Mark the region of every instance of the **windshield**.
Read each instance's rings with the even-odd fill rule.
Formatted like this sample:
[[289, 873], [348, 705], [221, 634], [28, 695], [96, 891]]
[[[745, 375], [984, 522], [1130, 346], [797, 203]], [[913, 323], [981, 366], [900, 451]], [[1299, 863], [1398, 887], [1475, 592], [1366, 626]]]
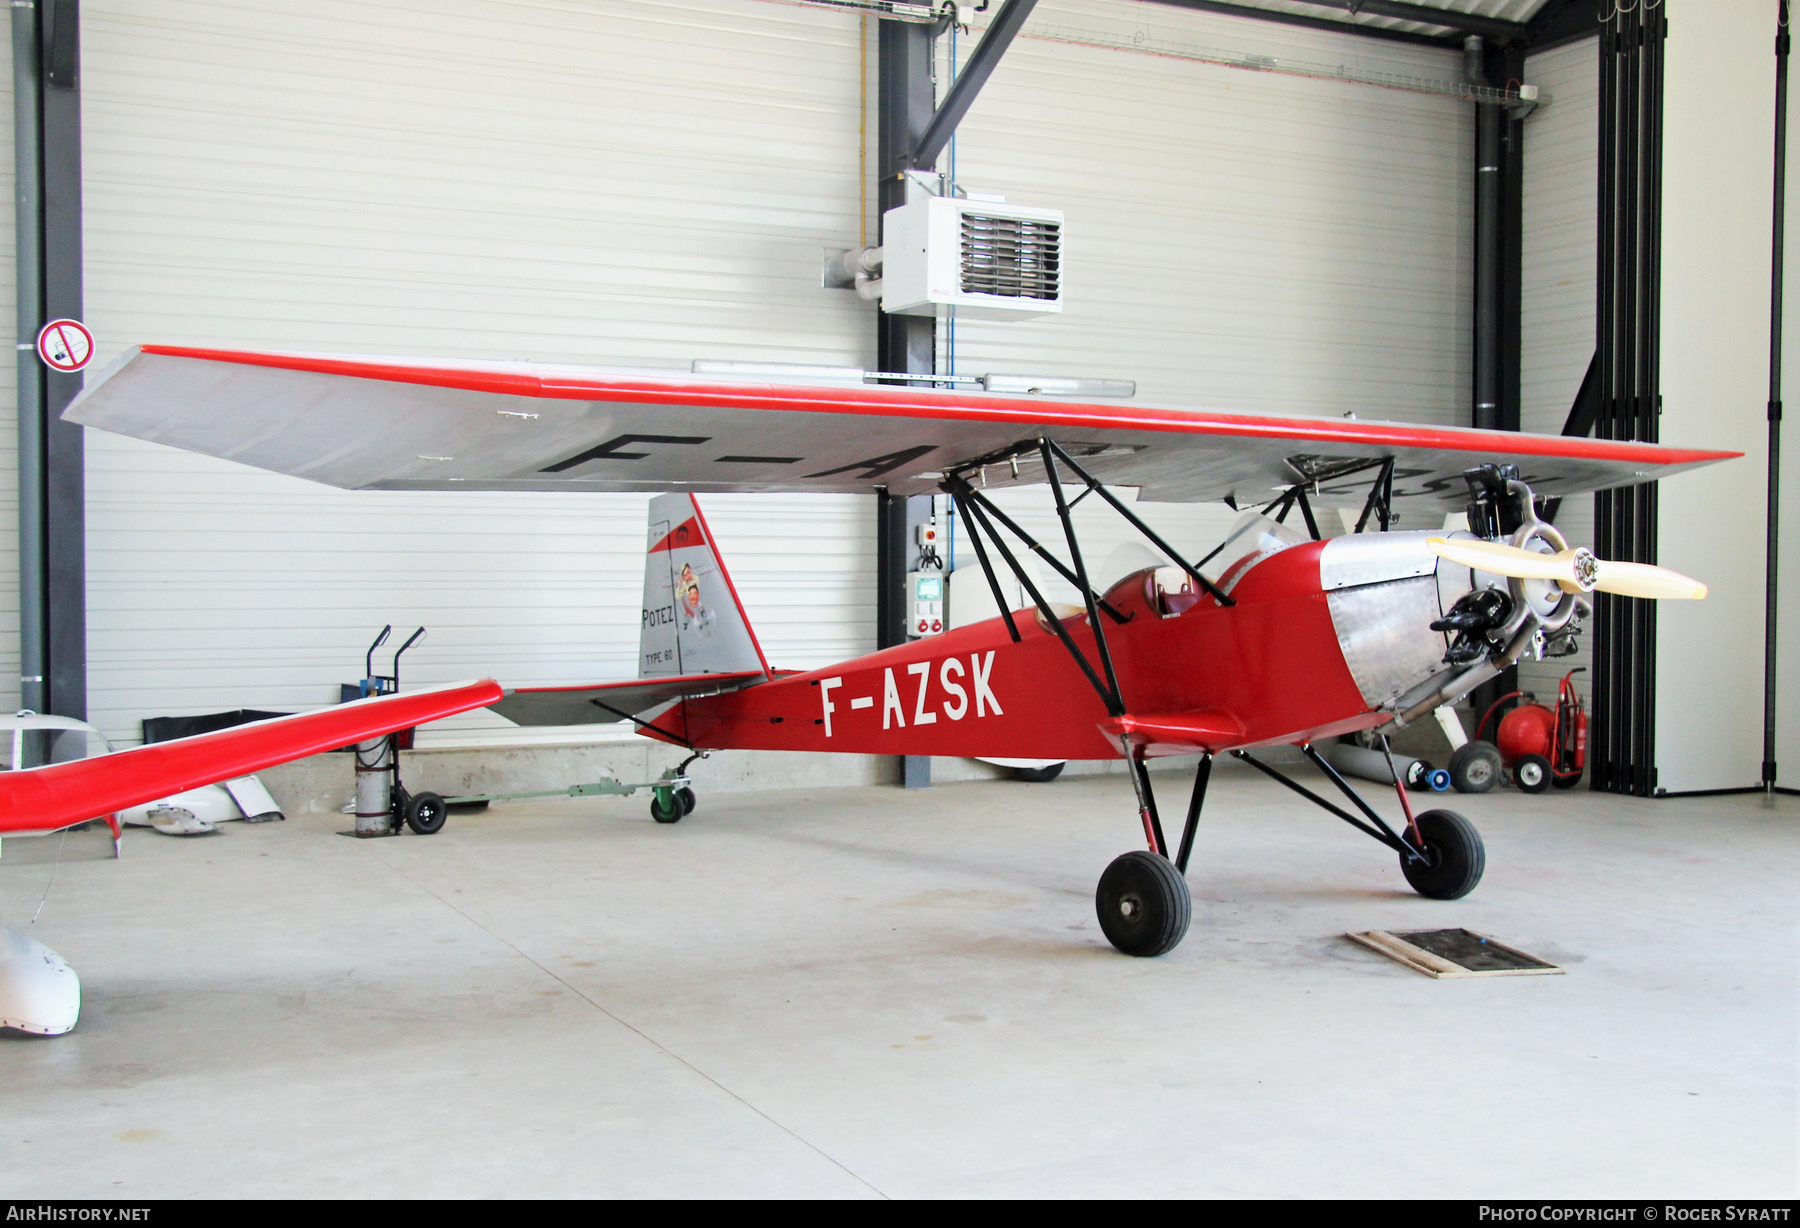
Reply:
[[1219, 572], [1221, 588], [1228, 592], [1238, 579], [1259, 561], [1290, 546], [1309, 540], [1306, 535], [1256, 512], [1247, 512], [1240, 516], [1214, 557], [1224, 565]]

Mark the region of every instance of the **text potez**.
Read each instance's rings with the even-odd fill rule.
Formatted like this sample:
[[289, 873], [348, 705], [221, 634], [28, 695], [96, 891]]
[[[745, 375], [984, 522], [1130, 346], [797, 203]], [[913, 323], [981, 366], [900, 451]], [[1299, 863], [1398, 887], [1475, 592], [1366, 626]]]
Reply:
[[[910, 722], [915, 726], [937, 723], [940, 713], [951, 720], [1005, 714], [989, 682], [995, 654], [993, 650], [969, 655], [966, 669], [960, 656], [916, 662], [905, 667], [905, 673], [916, 679]], [[909, 721], [901, 696], [901, 684], [892, 666], [882, 670], [882, 729], [905, 728]], [[840, 706], [832, 701], [831, 692], [844, 686], [842, 676], [818, 681], [825, 737], [833, 736], [833, 714]], [[852, 711], [874, 708], [876, 699], [873, 693], [849, 697], [848, 708]], [[946, 696], [938, 703], [931, 694], [934, 674], [938, 688]]]

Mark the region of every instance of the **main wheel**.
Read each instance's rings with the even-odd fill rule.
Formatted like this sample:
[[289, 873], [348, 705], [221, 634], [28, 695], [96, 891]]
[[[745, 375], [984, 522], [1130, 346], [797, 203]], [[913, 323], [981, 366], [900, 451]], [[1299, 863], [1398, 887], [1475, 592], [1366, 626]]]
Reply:
[[448, 815], [448, 808], [443, 798], [433, 792], [421, 792], [410, 796], [405, 805], [404, 817], [407, 826], [417, 834], [424, 835], [434, 834], [444, 826]]
[[1116, 858], [1101, 875], [1096, 894], [1096, 908], [1101, 929], [1112, 944], [1124, 954], [1142, 957], [1159, 956], [1174, 948], [1186, 934], [1191, 918], [1191, 896], [1185, 879], [1167, 858], [1139, 849]]
[[1513, 779], [1515, 784], [1521, 791], [1534, 794], [1543, 792], [1549, 787], [1553, 777], [1549, 761], [1541, 755], [1528, 754], [1521, 757], [1515, 764], [1513, 770]]
[[1432, 899], [1455, 899], [1467, 895], [1479, 882], [1485, 869], [1485, 851], [1483, 841], [1474, 826], [1463, 815], [1447, 810], [1432, 810], [1417, 815], [1417, 826], [1424, 843], [1424, 863], [1406, 855], [1401, 858], [1403, 872], [1409, 883], [1419, 894]]
[[663, 788], [659, 788], [653, 791], [650, 806], [651, 817], [658, 823], [669, 824], [679, 822], [686, 812], [674, 791]]
[[1502, 776], [1503, 761], [1497, 748], [1491, 743], [1484, 741], [1470, 741], [1453, 753], [1449, 762], [1452, 785], [1457, 791], [1465, 793], [1484, 793], [1490, 791]]
[[696, 795], [690, 787], [683, 787], [676, 791], [675, 797], [680, 802], [682, 817], [691, 814], [695, 810], [697, 803]]
[[1037, 783], [1045, 783], [1055, 780], [1062, 772], [1066, 765], [1061, 761], [1041, 767], [1013, 769], [1016, 779], [1026, 782]]
[[1566, 774], [1553, 774], [1551, 782], [1556, 789], [1570, 789], [1576, 787], [1581, 781], [1583, 773], [1580, 769]]

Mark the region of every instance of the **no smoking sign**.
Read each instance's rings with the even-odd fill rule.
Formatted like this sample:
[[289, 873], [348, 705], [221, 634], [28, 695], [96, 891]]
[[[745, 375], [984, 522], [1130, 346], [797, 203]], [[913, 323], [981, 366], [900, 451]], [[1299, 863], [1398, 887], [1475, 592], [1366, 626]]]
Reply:
[[92, 357], [94, 345], [91, 333], [80, 321], [64, 318], [50, 321], [41, 329], [36, 342], [36, 350], [41, 360], [53, 370], [65, 373], [73, 373], [85, 367]]

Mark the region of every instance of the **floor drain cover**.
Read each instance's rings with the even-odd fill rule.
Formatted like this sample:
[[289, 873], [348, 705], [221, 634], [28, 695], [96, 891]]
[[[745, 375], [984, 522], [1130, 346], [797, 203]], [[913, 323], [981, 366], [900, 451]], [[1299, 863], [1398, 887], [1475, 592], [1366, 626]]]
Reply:
[[1437, 978], [1457, 978], [1519, 975], [1561, 974], [1564, 969], [1472, 931], [1458, 928], [1451, 929], [1393, 933], [1385, 931], [1351, 932], [1346, 937], [1427, 975]]

